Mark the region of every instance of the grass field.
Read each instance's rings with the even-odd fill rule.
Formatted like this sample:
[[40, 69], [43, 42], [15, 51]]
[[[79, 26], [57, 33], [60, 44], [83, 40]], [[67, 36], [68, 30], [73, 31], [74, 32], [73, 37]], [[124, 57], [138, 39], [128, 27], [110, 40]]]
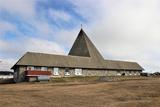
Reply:
[[0, 107], [160, 107], [160, 78], [149, 78], [151, 79], [141, 80], [120, 81], [114, 82], [78, 82], [56, 83], [30, 83], [10, 84], [1, 84], [0, 87]]

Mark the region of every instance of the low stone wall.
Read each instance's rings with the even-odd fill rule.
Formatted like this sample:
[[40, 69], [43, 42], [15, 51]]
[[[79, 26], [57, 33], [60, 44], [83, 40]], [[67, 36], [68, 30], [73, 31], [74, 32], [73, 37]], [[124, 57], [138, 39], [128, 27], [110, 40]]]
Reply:
[[61, 82], [110, 82], [123, 81], [138, 80], [145, 80], [149, 79], [148, 80], [152, 78], [152, 79], [155, 77], [149, 77], [135, 76], [118, 76], [120, 77], [116, 76], [88, 76], [84, 77], [80, 76], [82, 77], [69, 77], [55, 78], [50, 78], [50, 82], [56, 82], [54, 83]]
[[83, 74], [82, 72], [83, 76], [116, 76], [117, 74], [117, 72], [113, 70], [114, 71], [104, 70], [95, 70], [87, 69], [83, 69]]
[[138, 71], [126, 71], [112, 70], [96, 70], [84, 69], [83, 72], [84, 75], [87, 76], [121, 76], [123, 74], [126, 76], [139, 76], [140, 74], [140, 72]]

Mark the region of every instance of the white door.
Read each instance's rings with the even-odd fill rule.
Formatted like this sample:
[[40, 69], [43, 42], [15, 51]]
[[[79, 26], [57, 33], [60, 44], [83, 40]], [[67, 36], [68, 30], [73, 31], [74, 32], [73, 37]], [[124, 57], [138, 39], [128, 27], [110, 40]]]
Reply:
[[53, 75], [59, 75], [59, 68], [54, 68], [53, 71]]

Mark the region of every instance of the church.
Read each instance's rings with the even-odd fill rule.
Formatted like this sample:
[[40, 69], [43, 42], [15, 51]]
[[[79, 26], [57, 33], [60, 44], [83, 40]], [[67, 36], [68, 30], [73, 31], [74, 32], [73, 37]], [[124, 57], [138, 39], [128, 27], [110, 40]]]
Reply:
[[139, 64], [135, 62], [121, 61], [104, 59], [103, 57], [92, 42], [88, 37], [84, 31], [85, 30], [81, 29], [68, 55], [45, 54], [43, 53], [28, 52], [21, 57], [18, 61], [11, 69], [15, 70], [14, 71], [14, 78], [16, 82], [30, 81], [34, 81], [39, 77], [44, 77], [44, 76], [56, 78], [65, 77], [84, 76], [134, 76], [138, 76], [144, 70]]

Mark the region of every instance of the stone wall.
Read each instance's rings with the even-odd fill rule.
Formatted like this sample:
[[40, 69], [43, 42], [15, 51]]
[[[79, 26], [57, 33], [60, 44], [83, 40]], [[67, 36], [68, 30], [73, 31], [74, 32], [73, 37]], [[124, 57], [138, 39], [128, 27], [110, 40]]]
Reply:
[[[111, 70], [101, 70], [87, 69], [82, 69], [82, 75], [80, 76], [121, 76], [123, 74], [126, 76], [135, 76], [138, 75], [136, 76], [140, 75], [140, 72], [138, 71], [125, 71]], [[57, 76], [52, 75], [54, 76], [52, 77], [72, 77], [76, 76], [75, 73], [75, 69], [67, 69], [70, 75], [65, 75], [66, 68], [59, 68], [59, 75]]]
[[17, 66], [14, 70], [14, 81], [16, 82], [20, 82], [25, 81], [25, 73], [26, 67], [22, 66]]
[[116, 70], [95, 70], [87, 69], [83, 69], [83, 75], [86, 76], [121, 76], [123, 74], [127, 76], [133, 76], [140, 75], [140, 72], [138, 71], [130, 71]]
[[[107, 76], [111, 73], [107, 70], [93, 70], [87, 69], [83, 69], [82, 73], [84, 77], [85, 76]], [[115, 73], [115, 71], [112, 71], [113, 76]]]
[[[71, 69], [67, 68], [59, 68], [59, 75], [52, 75], [52, 77], [71, 77], [75, 76], [75, 69], [69, 68]], [[68, 71], [69, 75], [66, 75], [66, 69]]]
[[[87, 69], [82, 69], [82, 75], [79, 75], [80, 76], [122, 76], [120, 75], [125, 74], [127, 76], [133, 76], [140, 75], [140, 71], [128, 71], [112, 70], [103, 70]], [[73, 68], [59, 68], [59, 75], [53, 75], [52, 73], [52, 77], [71, 77], [78, 76], [76, 75], [75, 74], [75, 69]], [[16, 82], [19, 82], [26, 81], [25, 73], [26, 69], [26, 67], [24, 66], [20, 66], [15, 69], [15, 73], [17, 73]], [[48, 71], [51, 71], [53, 74], [53, 67], [48, 67]], [[69, 75], [66, 75], [66, 71], [68, 71]]]
[[15, 67], [17, 68], [14, 68], [14, 80], [13, 78], [14, 82], [16, 82], [18, 81], [19, 73], [19, 67]]
[[26, 81], [25, 80], [25, 75], [26, 67], [22, 66], [19, 67], [18, 78], [18, 82]]

